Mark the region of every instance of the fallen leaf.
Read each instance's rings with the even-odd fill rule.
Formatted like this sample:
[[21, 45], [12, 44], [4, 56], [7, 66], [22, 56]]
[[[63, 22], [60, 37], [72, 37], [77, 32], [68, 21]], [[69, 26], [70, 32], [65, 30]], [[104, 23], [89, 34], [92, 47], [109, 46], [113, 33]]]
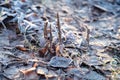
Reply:
[[38, 80], [39, 78], [40, 77], [36, 74], [35, 70], [37, 69], [34, 67], [31, 68], [26, 70], [20, 70], [20, 72], [22, 72], [24, 76], [24, 80]]
[[45, 75], [48, 74], [48, 69], [41, 67], [37, 67], [37, 71], [36, 69], [37, 74], [41, 75]]
[[106, 80], [106, 78], [105, 77], [101, 75], [96, 72], [92, 71], [91, 71], [84, 76], [83, 77], [84, 79], [89, 80]]
[[21, 51], [22, 51], [26, 52], [30, 50], [26, 48], [22, 45], [17, 45], [16, 48], [17, 49]]
[[55, 57], [52, 58], [48, 64], [49, 66], [61, 68], [66, 68], [71, 64], [72, 60], [68, 58], [60, 57], [55, 56]]
[[43, 48], [40, 48], [38, 52], [38, 53], [40, 57], [44, 57], [48, 50], [48, 44], [45, 44], [47, 45]]
[[77, 77], [82, 78], [83, 77], [82, 73], [79, 69], [75, 68], [71, 68], [73, 69], [68, 70], [68, 74], [73, 75]]
[[49, 78], [51, 78], [58, 77], [58, 76], [54, 71], [50, 70], [46, 76]]

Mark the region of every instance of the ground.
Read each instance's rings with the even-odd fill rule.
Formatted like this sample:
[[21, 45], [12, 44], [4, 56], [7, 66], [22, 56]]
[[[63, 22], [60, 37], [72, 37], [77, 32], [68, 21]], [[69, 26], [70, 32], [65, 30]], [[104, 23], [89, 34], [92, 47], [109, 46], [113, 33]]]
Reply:
[[119, 30], [120, 25], [119, 20], [120, 22], [120, 0], [1, 0], [0, 3], [0, 80], [120, 80], [120, 41], [120, 28]]

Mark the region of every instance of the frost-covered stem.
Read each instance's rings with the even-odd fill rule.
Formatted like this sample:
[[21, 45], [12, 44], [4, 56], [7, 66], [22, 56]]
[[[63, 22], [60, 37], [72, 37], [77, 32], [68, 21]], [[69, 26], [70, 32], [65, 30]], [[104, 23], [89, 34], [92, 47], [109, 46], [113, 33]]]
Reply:
[[86, 35], [87, 47], [89, 50], [89, 43], [90, 39], [89, 41], [90, 38], [89, 33], [90, 35], [90, 31], [87, 26], [85, 26], [86, 30], [86, 34], [88, 35]]
[[61, 29], [59, 17], [59, 14], [57, 12], [57, 22], [58, 32], [59, 40], [60, 44], [62, 44], [61, 33]]
[[1, 22], [5, 30], [7, 29], [4, 23], [3, 22], [2, 20]]

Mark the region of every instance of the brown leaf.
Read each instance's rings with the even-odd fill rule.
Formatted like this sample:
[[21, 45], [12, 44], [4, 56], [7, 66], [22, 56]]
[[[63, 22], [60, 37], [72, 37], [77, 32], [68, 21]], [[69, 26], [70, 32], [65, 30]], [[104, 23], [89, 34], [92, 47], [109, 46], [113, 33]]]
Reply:
[[46, 43], [45, 47], [44, 48], [40, 48], [38, 52], [38, 53], [40, 57], [44, 57], [47, 51], [48, 51], [48, 47], [49, 43]]
[[60, 46], [58, 44], [56, 47], [56, 56], [60, 56]]
[[58, 45], [57, 44], [56, 49], [55, 51], [57, 56], [61, 56], [63, 52], [64, 46], [65, 45]]
[[16, 29], [16, 34], [20, 34], [20, 30], [17, 26]]
[[46, 48], [41, 48], [38, 53], [39, 53], [40, 58], [41, 57], [45, 57], [44, 56], [48, 49]]
[[33, 62], [33, 67], [35, 67], [36, 68], [39, 64], [35, 62], [34, 64]]
[[21, 51], [26, 52], [30, 50], [26, 48], [21, 45], [17, 45], [19, 46], [16, 46], [16, 50], [17, 49]]

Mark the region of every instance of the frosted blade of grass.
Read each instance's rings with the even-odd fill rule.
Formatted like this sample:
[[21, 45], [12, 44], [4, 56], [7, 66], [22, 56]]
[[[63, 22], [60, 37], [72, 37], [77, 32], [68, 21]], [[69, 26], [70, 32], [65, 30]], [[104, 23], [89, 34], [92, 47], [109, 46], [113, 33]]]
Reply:
[[2, 20], [1, 22], [5, 30], [7, 29], [4, 23], [3, 22]]

